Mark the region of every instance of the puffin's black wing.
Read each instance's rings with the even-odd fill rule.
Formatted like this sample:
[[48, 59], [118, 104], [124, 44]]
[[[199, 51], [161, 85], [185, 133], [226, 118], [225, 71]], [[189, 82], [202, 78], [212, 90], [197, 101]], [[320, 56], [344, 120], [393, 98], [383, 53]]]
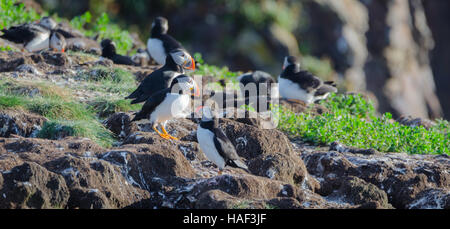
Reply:
[[167, 34], [163, 34], [158, 37], [163, 43], [164, 48], [168, 54], [170, 52], [173, 50], [178, 49], [184, 49], [182, 45], [175, 39], [171, 36]]
[[292, 77], [290, 77], [290, 80], [300, 85], [300, 87], [308, 91], [311, 91], [315, 89], [318, 89], [323, 83], [319, 78], [307, 71], [301, 71], [297, 73]]
[[152, 95], [144, 104], [141, 110], [136, 115], [132, 121], [136, 121], [148, 118], [151, 113], [155, 110], [157, 106], [161, 104], [166, 97], [167, 93], [170, 92], [170, 89], [164, 89]]
[[61, 33], [59, 34], [63, 35], [63, 37], [67, 39], [69, 38], [73, 38], [78, 37], [73, 34], [63, 29], [59, 28], [55, 30], [57, 31], [55, 32]]
[[13, 42], [16, 43], [23, 43], [25, 44], [29, 42], [35, 38], [37, 31], [37, 29], [27, 25], [21, 25], [19, 26], [14, 26], [8, 29], [6, 29], [2, 30], [3, 35], [0, 36], [0, 37]]
[[218, 152], [225, 160], [226, 164], [235, 167], [241, 168], [245, 170], [248, 170], [247, 166], [241, 161], [238, 155], [234, 146], [225, 134], [221, 128], [219, 128], [217, 123], [215, 123], [214, 128], [214, 135], [215, 133], [214, 142], [215, 146]]
[[168, 88], [171, 80], [175, 74], [175, 72], [169, 71], [163, 71], [162, 69], [158, 69], [147, 76], [133, 93], [129, 95], [126, 99], [135, 99], [130, 103], [133, 104], [140, 103], [146, 101], [154, 93], [164, 89]]
[[115, 55], [110, 59], [116, 64], [127, 65], [136, 66], [136, 63], [132, 61], [132, 59], [130, 57], [117, 54]]

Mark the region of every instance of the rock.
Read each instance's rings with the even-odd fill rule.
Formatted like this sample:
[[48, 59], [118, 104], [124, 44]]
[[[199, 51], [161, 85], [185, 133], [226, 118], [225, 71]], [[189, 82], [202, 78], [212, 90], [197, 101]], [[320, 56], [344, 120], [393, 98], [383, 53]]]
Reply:
[[0, 197], [3, 199], [0, 202], [0, 208], [63, 208], [66, 204], [69, 198], [69, 190], [63, 177], [47, 170], [43, 167], [35, 163], [29, 163], [27, 162], [22, 165], [14, 168], [9, 172], [3, 172], [4, 182], [0, 191]]
[[345, 179], [337, 193], [333, 193], [332, 195], [340, 196], [346, 200], [346, 201], [351, 203], [355, 205], [362, 205], [370, 203], [375, 203], [374, 205], [378, 208], [393, 208], [388, 202], [388, 198], [386, 193], [374, 185], [356, 177], [349, 176]]
[[340, 189], [342, 183], [349, 177], [354, 176], [374, 185], [386, 193], [390, 204], [396, 208], [408, 208], [412, 202], [416, 201], [420, 193], [430, 188], [434, 188], [443, 192], [448, 192], [450, 185], [450, 174], [447, 172], [450, 167], [450, 158], [445, 155], [434, 156], [432, 155], [411, 155], [396, 153], [390, 153], [370, 155], [356, 154], [346, 152], [342, 153], [334, 152], [309, 152], [305, 150], [301, 152], [302, 158], [310, 174], [320, 182], [320, 188], [317, 192], [324, 196], [327, 196]]
[[350, 152], [350, 153], [359, 154], [370, 155], [377, 154], [381, 154], [381, 153], [373, 149], [360, 149], [355, 147], [351, 147], [345, 146], [341, 144], [338, 142], [334, 142], [330, 144], [330, 150], [333, 151], [337, 151], [341, 153]]
[[[295, 155], [289, 140], [284, 134], [277, 130], [273, 129], [264, 130], [251, 126], [225, 119], [220, 120], [221, 127], [225, 132], [235, 146], [238, 154], [247, 160], [247, 164], [251, 173], [257, 175], [294, 184], [302, 184], [307, 176], [306, 168], [301, 160]], [[316, 185], [309, 184], [310, 188]]]
[[396, 120], [400, 124], [412, 127], [416, 127], [421, 126], [427, 129], [429, 129], [433, 126], [437, 124], [436, 123], [430, 120], [423, 118], [414, 118], [410, 116], [402, 116]]
[[407, 206], [408, 209], [450, 209], [450, 191], [447, 189], [427, 189], [417, 195], [416, 199]]
[[115, 134], [115, 135], [121, 139], [123, 139], [129, 135], [131, 133], [138, 131], [138, 127], [136, 123], [131, 123], [132, 117], [130, 113], [126, 113], [120, 112], [121, 113], [116, 113], [110, 116], [104, 123], [105, 127]]
[[10, 137], [11, 134], [20, 136], [25, 137], [36, 137], [38, 133], [43, 125], [47, 120], [47, 119], [39, 115], [32, 114], [27, 112], [10, 110], [2, 110], [0, 113], [0, 137]]
[[49, 52], [45, 51], [41, 53], [41, 54], [44, 59], [45, 63], [56, 66], [64, 67], [68, 67], [69, 64], [70, 66], [70, 60], [66, 53], [53, 52]]

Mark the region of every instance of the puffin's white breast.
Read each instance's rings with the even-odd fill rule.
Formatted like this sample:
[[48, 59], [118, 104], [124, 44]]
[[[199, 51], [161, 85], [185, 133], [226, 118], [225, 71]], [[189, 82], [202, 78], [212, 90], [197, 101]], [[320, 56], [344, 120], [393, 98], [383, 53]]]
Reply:
[[199, 143], [201, 151], [206, 155], [206, 157], [219, 167], [222, 170], [225, 166], [225, 160], [221, 157], [216, 148], [214, 142], [214, 133], [207, 129], [202, 128], [199, 124], [197, 131], [197, 139]]
[[177, 118], [181, 118], [186, 117], [187, 113], [186, 110], [190, 110], [190, 95], [181, 94], [183, 95], [173, 93], [169, 93], [160, 105], [159, 104], [151, 114], [149, 119], [152, 123], [157, 122], [164, 122], [171, 119]]
[[30, 52], [35, 52], [50, 48], [49, 47], [49, 43], [50, 33], [48, 32], [44, 32], [40, 33], [37, 33], [37, 36], [27, 44], [25, 48]]
[[147, 44], [147, 48], [150, 55], [158, 64], [163, 65], [165, 64], [166, 57], [166, 53], [164, 48], [163, 43], [161, 40], [153, 38], [149, 38]]
[[278, 83], [280, 96], [286, 99], [294, 99], [303, 101], [308, 104], [314, 102], [314, 96], [312, 93], [308, 94], [306, 90], [302, 89], [298, 84], [291, 81], [291, 80], [280, 77], [279, 78]]

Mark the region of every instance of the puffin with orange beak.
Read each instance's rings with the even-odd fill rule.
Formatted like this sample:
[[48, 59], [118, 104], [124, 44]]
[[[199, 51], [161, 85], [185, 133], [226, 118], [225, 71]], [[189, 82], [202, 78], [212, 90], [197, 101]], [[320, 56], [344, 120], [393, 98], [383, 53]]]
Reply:
[[[165, 89], [169, 88], [173, 80], [178, 76], [185, 73], [185, 70], [195, 70], [195, 61], [187, 51], [183, 49], [176, 49], [171, 52], [167, 55], [165, 65], [162, 67], [156, 70], [146, 77], [134, 92], [125, 98], [128, 99], [133, 99], [132, 104], [140, 103], [148, 100], [153, 94]], [[199, 96], [200, 94], [198, 88], [197, 89], [194, 96]]]
[[151, 31], [151, 36], [147, 42], [147, 50], [150, 57], [156, 61], [160, 65], [165, 65], [167, 55], [171, 52], [176, 49], [184, 49], [180, 42], [179, 42], [174, 38], [167, 33], [169, 27], [167, 18], [162, 17], [157, 17], [152, 24]]
[[[132, 121], [137, 121], [148, 118], [152, 125], [153, 130], [161, 137], [168, 140], [172, 139], [175, 140], [179, 140], [179, 139], [169, 134], [165, 128], [167, 121], [176, 118], [185, 118], [190, 114], [191, 100], [191, 95], [194, 95], [197, 88], [195, 81], [191, 77], [184, 75], [178, 75], [171, 83], [170, 87], [154, 94], [147, 99], [140, 112], [138, 112]], [[160, 124], [161, 128], [161, 131], [157, 129]]]

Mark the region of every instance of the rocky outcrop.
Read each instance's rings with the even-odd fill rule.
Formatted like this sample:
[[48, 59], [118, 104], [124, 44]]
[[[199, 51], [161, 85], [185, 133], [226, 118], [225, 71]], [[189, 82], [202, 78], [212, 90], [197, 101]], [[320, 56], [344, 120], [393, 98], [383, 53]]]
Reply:
[[[424, 206], [427, 204], [430, 206], [445, 206], [446, 196], [450, 187], [450, 175], [448, 171], [450, 164], [450, 158], [446, 155], [433, 156], [431, 155], [410, 155], [398, 153], [386, 154], [360, 154], [353, 152], [338, 152], [334, 151], [326, 152], [313, 152], [300, 148], [301, 157], [304, 161], [309, 173], [320, 182], [320, 189], [317, 191], [322, 195], [331, 198], [338, 196], [345, 196], [341, 192], [346, 192], [346, 196], [352, 198], [353, 203], [358, 203], [358, 198], [364, 198], [366, 203], [375, 198], [378, 206], [388, 207], [385, 200], [384, 195], [387, 194], [388, 202], [396, 208], [411, 208], [412, 204], [418, 202]], [[354, 192], [358, 193], [355, 201]], [[437, 203], [428, 203], [433, 200]], [[341, 201], [341, 199], [334, 198], [337, 201]], [[366, 183], [373, 184], [368, 186]]]
[[36, 137], [38, 133], [43, 125], [47, 120], [47, 119], [41, 116], [21, 111], [9, 110], [0, 110], [0, 137], [9, 137], [12, 135], [17, 135], [25, 137]]

